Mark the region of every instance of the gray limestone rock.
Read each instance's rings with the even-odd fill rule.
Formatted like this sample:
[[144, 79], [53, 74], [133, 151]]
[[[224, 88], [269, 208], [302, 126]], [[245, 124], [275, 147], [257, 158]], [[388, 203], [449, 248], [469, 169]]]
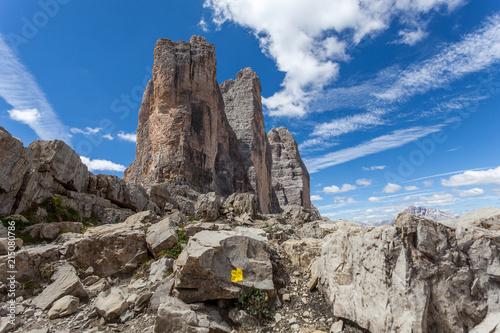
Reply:
[[238, 145], [243, 161], [244, 167], [250, 183], [250, 188], [258, 197], [259, 206], [262, 213], [267, 214], [279, 211], [279, 204], [272, 190], [271, 170], [272, 166], [272, 159], [270, 146], [266, 135], [261, 98], [261, 89], [260, 81], [255, 72], [250, 68], [244, 68], [236, 74], [236, 80], [229, 80], [222, 83], [220, 87], [224, 101], [227, 118], [238, 139]]
[[[262, 236], [260, 230], [249, 228], [239, 228], [238, 231], [202, 231], [191, 237], [186, 247], [177, 260], [175, 270], [175, 293], [178, 298], [189, 303], [210, 300], [238, 298], [242, 289], [254, 286], [268, 292], [274, 290], [273, 277], [269, 246], [266, 238]], [[232, 271], [240, 268], [243, 273], [243, 281], [231, 282]]]
[[298, 205], [307, 208], [311, 208], [310, 193], [310, 178], [307, 169], [300, 156], [297, 144], [292, 135], [284, 126], [279, 128], [270, 130], [267, 135], [271, 147], [272, 157], [272, 183], [274, 192], [278, 199], [281, 208], [287, 205]]
[[338, 229], [325, 238], [318, 266], [320, 285], [336, 317], [346, 318], [373, 332], [397, 331], [402, 332], [464, 332], [474, 331], [476, 326], [493, 328], [491, 319], [498, 315], [500, 309], [499, 292], [500, 267], [498, 233], [474, 227], [448, 227], [441, 223], [414, 216], [407, 213], [400, 213], [396, 219], [395, 226], [371, 227], [364, 228], [337, 221]]

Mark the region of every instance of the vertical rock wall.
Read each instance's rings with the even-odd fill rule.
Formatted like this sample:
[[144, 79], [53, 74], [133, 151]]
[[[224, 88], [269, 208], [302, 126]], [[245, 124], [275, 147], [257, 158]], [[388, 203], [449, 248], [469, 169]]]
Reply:
[[256, 193], [258, 197], [260, 209], [263, 213], [271, 213], [279, 211], [279, 204], [272, 190], [272, 182], [271, 175], [272, 159], [270, 146], [266, 134], [261, 99], [261, 89], [260, 81], [255, 72], [250, 68], [246, 68], [237, 73], [236, 80], [228, 80], [222, 83], [220, 87], [224, 100], [226, 116], [237, 137], [240, 151], [247, 176], [249, 180], [250, 189]]
[[284, 126], [279, 128], [270, 130], [267, 135], [271, 146], [272, 156], [272, 181], [273, 189], [279, 201], [281, 207], [292, 204], [295, 205], [300, 205], [306, 208], [311, 208], [310, 195], [310, 178], [307, 169], [300, 156], [297, 144], [291, 133]]
[[172, 181], [182, 184], [188, 183], [200, 192], [215, 191], [223, 195], [247, 190], [247, 181], [239, 152], [236, 137], [228, 123], [224, 111], [224, 104], [216, 78], [216, 63], [214, 46], [201, 37], [193, 36], [189, 42], [176, 42], [166, 39], [159, 39], [155, 46], [152, 88], [148, 85], [141, 108], [138, 131], [136, 159], [126, 171], [124, 178], [137, 184], [147, 186]]

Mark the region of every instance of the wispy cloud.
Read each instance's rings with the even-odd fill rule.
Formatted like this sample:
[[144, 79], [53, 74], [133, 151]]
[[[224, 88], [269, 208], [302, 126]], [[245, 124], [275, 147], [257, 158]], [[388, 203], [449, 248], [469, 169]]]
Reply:
[[[407, 183], [421, 180], [439, 177], [457, 174], [462, 173], [466, 171], [470, 171], [485, 170], [492, 168], [490, 167], [480, 167], [482, 168], [478, 168], [467, 170], [463, 170], [450, 172], [437, 174], [418, 178], [402, 182], [403, 183]], [[424, 181], [425, 186], [432, 186], [433, 182], [434, 181], [430, 181], [426, 182]]]
[[494, 15], [487, 20], [483, 27], [474, 32], [467, 35], [459, 42], [451, 44], [443, 49], [439, 54], [421, 63], [415, 64], [401, 72], [398, 78], [390, 88], [380, 93], [376, 94], [377, 98], [387, 101], [403, 100], [416, 94], [421, 94], [433, 89], [442, 87], [469, 74], [483, 70], [500, 60], [500, 49], [498, 46], [500, 43], [500, 15]]
[[408, 29], [406, 30], [401, 30], [399, 33], [400, 39], [395, 42], [398, 44], [406, 44], [412, 46], [416, 44], [424, 39], [428, 36], [428, 33], [420, 27], [417, 28], [413, 30]]
[[341, 135], [353, 132], [370, 128], [376, 125], [381, 125], [385, 123], [381, 119], [380, 115], [372, 113], [366, 113], [364, 114], [359, 114], [342, 118], [340, 119], [336, 119], [330, 122], [316, 125], [311, 135], [312, 136], [317, 136], [325, 139], [326, 138], [337, 137]]
[[95, 159], [91, 160], [91, 159], [87, 157], [82, 156], [80, 157], [83, 163], [88, 167], [89, 171], [93, 172], [94, 171], [106, 171], [123, 172], [126, 168], [125, 166], [118, 164], [115, 163], [108, 160], [99, 159]]
[[383, 165], [381, 166], [374, 165], [376, 166], [366, 167], [362, 167], [363, 172], [364, 171], [367, 171], [382, 170], [386, 168], [388, 166]]
[[106, 134], [102, 136], [103, 138], [111, 141], [115, 139], [114, 138], [113, 136], [109, 134]]
[[8, 112], [11, 119], [27, 124], [43, 140], [59, 139], [71, 144], [71, 135], [68, 131], [67, 127], [61, 123], [49, 102], [34, 78], [24, 65], [19, 61], [5, 41], [0, 33], [0, 96], [9, 104], [14, 108]]
[[90, 135], [96, 134], [102, 130], [102, 128], [96, 127], [98, 128], [93, 128], [87, 127], [83, 130], [78, 128], [72, 128], [70, 129], [71, 133], [77, 134]]
[[407, 191], [415, 191], [420, 189], [416, 186], [412, 185], [413, 186], [406, 186], [403, 188]]
[[313, 173], [325, 168], [343, 163], [362, 157], [383, 151], [400, 147], [408, 143], [438, 131], [445, 125], [440, 124], [435, 126], [423, 127], [420, 126], [401, 130], [397, 130], [389, 134], [378, 137], [354, 147], [344, 149], [334, 152], [326, 154], [320, 157], [305, 159], [305, 163], [310, 173]]
[[324, 199], [319, 195], [312, 195], [311, 197], [311, 201], [320, 201]]
[[117, 135], [117, 136], [119, 139], [131, 142], [136, 142], [136, 133], [125, 133], [122, 131], [120, 131]]

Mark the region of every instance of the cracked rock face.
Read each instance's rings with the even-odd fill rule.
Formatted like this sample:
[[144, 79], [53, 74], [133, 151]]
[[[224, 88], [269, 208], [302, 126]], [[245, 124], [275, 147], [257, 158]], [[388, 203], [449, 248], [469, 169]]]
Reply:
[[250, 189], [258, 195], [260, 210], [265, 214], [279, 212], [279, 204], [272, 190], [272, 178], [271, 174], [272, 160], [270, 145], [266, 135], [261, 99], [261, 89], [260, 81], [255, 72], [250, 68], [245, 68], [237, 73], [236, 80], [228, 80], [222, 83], [220, 87], [224, 101], [227, 118], [238, 139], [239, 150], [241, 154], [246, 173], [248, 177], [250, 185]]
[[335, 316], [346, 318], [373, 332], [395, 331], [400, 332], [489, 332], [500, 323], [500, 302], [498, 298], [500, 287], [500, 248], [498, 232], [456, 224], [447, 226], [441, 223], [401, 213], [395, 223], [395, 227], [388, 226], [363, 228], [339, 222], [339, 228], [325, 239], [319, 264], [319, 275], [322, 288]]
[[311, 208], [310, 193], [310, 178], [307, 169], [300, 156], [297, 144], [291, 133], [284, 126], [279, 128], [270, 130], [267, 135], [271, 146], [272, 158], [272, 183], [273, 189], [281, 207], [288, 205], [299, 205], [307, 208]]
[[134, 161], [125, 172], [124, 178], [138, 185], [148, 186], [173, 181], [179, 184], [187, 184], [203, 193], [214, 191], [221, 195], [228, 195], [235, 192], [243, 192], [247, 190], [247, 180], [238, 150], [238, 142], [226, 118], [224, 111], [224, 104], [216, 78], [215, 46], [208, 43], [204, 38], [193, 36], [189, 42], [174, 42], [168, 39], [159, 39], [155, 45], [154, 57], [153, 78], [146, 89], [139, 116], [139, 120], [136, 156]]
[[[272, 267], [267, 240], [259, 229], [242, 228], [237, 231], [202, 231], [191, 237], [188, 244], [177, 260], [175, 272], [175, 293], [178, 298], [189, 303], [210, 300], [238, 298], [242, 289], [254, 286], [267, 292], [274, 290]], [[243, 281], [231, 282], [232, 271], [238, 268], [243, 271]]]

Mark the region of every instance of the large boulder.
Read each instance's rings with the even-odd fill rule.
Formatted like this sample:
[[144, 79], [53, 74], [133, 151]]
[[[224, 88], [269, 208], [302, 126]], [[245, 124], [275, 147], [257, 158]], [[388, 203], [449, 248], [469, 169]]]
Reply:
[[219, 215], [219, 209], [221, 205], [221, 199], [215, 192], [211, 192], [206, 194], [200, 195], [196, 203], [195, 213], [195, 217], [198, 219], [208, 221], [213, 221], [217, 219]]
[[159, 222], [149, 227], [146, 236], [146, 240], [147, 246], [150, 252], [157, 258], [162, 250], [170, 249], [177, 244], [178, 240], [177, 230], [173, 227], [169, 218], [165, 218]]
[[251, 219], [255, 219], [257, 212], [257, 195], [250, 193], [232, 193], [224, 202], [222, 206], [222, 213], [229, 217], [233, 217], [241, 215], [246, 213]]
[[104, 225], [90, 228], [85, 232], [84, 237], [70, 240], [64, 244], [66, 250], [65, 257], [76, 261], [79, 267], [86, 269], [92, 267], [96, 275], [103, 276], [109, 276], [118, 273], [129, 273], [136, 269], [147, 256], [146, 232], [147, 226], [142, 222], [147, 221], [151, 218], [152, 212], [147, 211], [135, 214], [131, 216], [124, 222], [112, 225]]
[[75, 269], [69, 265], [62, 265], [51, 278], [53, 282], [42, 291], [43, 292], [33, 300], [33, 304], [37, 307], [43, 310], [49, 309], [54, 302], [67, 295], [74, 296], [80, 298], [88, 298], [88, 294], [76, 273]]
[[66, 295], [60, 299], [55, 302], [51, 308], [48, 313], [49, 319], [54, 319], [71, 315], [77, 311], [79, 306], [79, 298], [70, 295]]
[[[272, 269], [269, 246], [266, 238], [259, 229], [239, 228], [239, 231], [202, 231], [191, 237], [187, 245], [176, 262], [175, 275], [175, 293], [178, 298], [189, 303], [210, 300], [239, 298], [241, 289], [254, 286], [268, 292], [274, 290]], [[231, 272], [239, 268], [243, 271], [243, 281], [231, 282]]]
[[187, 304], [178, 299], [172, 297], [166, 296], [163, 301], [158, 310], [156, 320], [154, 331], [156, 333], [209, 333], [213, 332], [222, 333], [230, 333], [232, 329], [221, 317], [217, 311], [209, 308], [206, 308], [202, 305], [196, 305], [196, 312]]
[[95, 308], [98, 313], [104, 318], [108, 321], [113, 321], [118, 319], [122, 313], [128, 309], [128, 304], [125, 299], [121, 293], [118, 289], [111, 289], [108, 295], [102, 295], [96, 299], [95, 304]]
[[500, 311], [499, 295], [500, 289], [500, 234], [473, 227], [449, 226], [402, 212], [397, 218], [394, 228], [390, 226], [361, 228], [347, 223], [325, 238], [319, 265], [320, 286], [323, 290], [335, 316], [348, 319], [373, 332], [468, 332], [481, 325], [489, 328], [480, 332], [490, 332]]
[[52, 240], [56, 238], [59, 234], [69, 232], [78, 233], [82, 230], [83, 226], [82, 222], [52, 222], [50, 223], [39, 223], [25, 228], [23, 232], [30, 235], [33, 238], [39, 238]]

